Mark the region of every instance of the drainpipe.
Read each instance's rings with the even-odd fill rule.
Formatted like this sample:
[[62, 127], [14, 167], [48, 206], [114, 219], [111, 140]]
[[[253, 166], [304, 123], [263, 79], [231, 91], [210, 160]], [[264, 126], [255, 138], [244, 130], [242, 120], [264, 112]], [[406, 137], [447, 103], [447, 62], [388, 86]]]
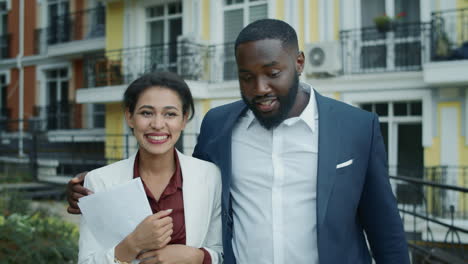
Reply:
[[19, 53], [17, 56], [17, 67], [19, 70], [19, 118], [18, 116], [19, 122], [19, 136], [18, 143], [19, 151], [18, 155], [23, 158], [24, 154], [23, 146], [24, 128], [24, 72], [22, 62], [24, 51], [24, 0], [20, 0], [19, 9]]

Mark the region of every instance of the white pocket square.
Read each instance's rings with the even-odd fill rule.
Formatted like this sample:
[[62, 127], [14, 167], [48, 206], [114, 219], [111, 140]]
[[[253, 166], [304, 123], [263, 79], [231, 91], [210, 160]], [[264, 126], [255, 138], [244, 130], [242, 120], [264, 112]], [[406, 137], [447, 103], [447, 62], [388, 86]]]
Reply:
[[347, 161], [339, 164], [335, 167], [338, 169], [351, 165], [353, 163], [353, 159], [351, 159]]

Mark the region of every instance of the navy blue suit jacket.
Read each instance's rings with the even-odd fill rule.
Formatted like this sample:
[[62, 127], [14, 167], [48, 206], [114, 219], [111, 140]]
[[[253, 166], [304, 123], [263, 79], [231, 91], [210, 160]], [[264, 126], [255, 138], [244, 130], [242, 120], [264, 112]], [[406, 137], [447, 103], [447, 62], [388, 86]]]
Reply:
[[[388, 178], [387, 158], [378, 120], [376, 115], [322, 96], [316, 92], [316, 98], [319, 115], [319, 135], [317, 185], [317, 234], [319, 263], [324, 264], [343, 264], [372, 263], [364, 232], [367, 236], [373, 256], [378, 264], [402, 264], [409, 263], [408, 249], [402, 224]], [[202, 123], [200, 134], [193, 156], [202, 159], [213, 162], [220, 168], [222, 176], [222, 209], [224, 260], [227, 264], [236, 263], [232, 248], [232, 208], [230, 200], [231, 166], [242, 166], [242, 164], [231, 164], [231, 139], [233, 127], [240, 116], [246, 112], [247, 107], [241, 100], [233, 103], [214, 108], [207, 113]], [[353, 158], [353, 164], [342, 168], [337, 168], [337, 164], [343, 163]]]

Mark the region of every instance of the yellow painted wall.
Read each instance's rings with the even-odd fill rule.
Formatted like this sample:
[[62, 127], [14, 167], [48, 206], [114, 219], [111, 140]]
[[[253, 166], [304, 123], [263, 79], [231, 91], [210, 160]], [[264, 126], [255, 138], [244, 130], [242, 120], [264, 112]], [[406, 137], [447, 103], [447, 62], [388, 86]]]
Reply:
[[105, 153], [107, 159], [120, 159], [124, 158], [123, 152], [125, 145], [125, 139], [122, 135], [124, 134], [124, 116], [121, 104], [119, 103], [106, 104], [105, 128], [106, 132]]
[[202, 0], [202, 31], [201, 29], [202, 35], [202, 39], [205, 40], [210, 40], [210, 1], [208, 0]]
[[339, 34], [340, 30], [340, 0], [334, 0], [334, 38], [335, 40], [339, 40], [340, 38]]
[[304, 13], [303, 11], [305, 7], [303, 2], [308, 0], [298, 0], [298, 29], [297, 27], [298, 33], [297, 31], [298, 36], [299, 48], [301, 50], [303, 50], [305, 46], [305, 32], [304, 27], [305, 29], [305, 22]]
[[319, 40], [319, 16], [318, 18], [319, 10], [319, 0], [310, 0], [308, 16], [308, 22], [310, 26], [310, 34], [311, 42], [318, 42]]
[[284, 20], [285, 19], [284, 0], [276, 0], [276, 16], [275, 18], [280, 20]]
[[204, 116], [211, 108], [211, 100], [209, 99], [203, 99], [202, 101], [201, 99], [202, 109], [202, 116]]
[[[441, 157], [441, 141], [440, 137], [441, 133], [441, 112], [443, 108], [448, 108], [448, 107], [457, 109], [457, 126], [455, 129], [457, 130], [459, 147], [458, 148], [459, 163], [458, 165], [459, 167], [468, 166], [468, 148], [465, 144], [465, 137], [462, 136], [461, 129], [463, 124], [462, 121], [462, 108], [460, 102], [444, 102], [438, 104], [437, 109], [437, 120], [438, 134], [439, 136], [433, 139], [433, 144], [430, 148], [425, 148], [424, 153], [424, 159], [426, 167], [433, 166], [438, 166], [442, 164], [440, 163]], [[468, 212], [468, 197], [460, 197], [457, 211], [462, 212]], [[458, 183], [459, 186], [468, 187], [468, 180], [464, 174], [462, 170], [459, 170]], [[433, 208], [432, 199], [428, 199], [428, 209]], [[438, 194], [438, 193], [430, 191], [429, 190], [428, 197]]]
[[122, 49], [123, 47], [124, 11], [124, 4], [122, 0], [118, 2], [111, 2], [107, 4], [106, 9], [106, 50], [111, 50]]
[[334, 92], [333, 94], [333, 98], [337, 100], [341, 100], [341, 93], [337, 92]]
[[468, 8], [468, 0], [458, 0], [457, 3], [457, 9]]

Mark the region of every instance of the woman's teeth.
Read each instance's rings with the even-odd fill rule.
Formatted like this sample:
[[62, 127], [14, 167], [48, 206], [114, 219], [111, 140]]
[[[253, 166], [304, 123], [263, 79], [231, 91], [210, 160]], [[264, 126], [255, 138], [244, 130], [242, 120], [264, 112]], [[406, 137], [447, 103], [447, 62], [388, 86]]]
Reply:
[[158, 141], [167, 139], [169, 137], [166, 135], [164, 136], [149, 136], [147, 137], [153, 140], [157, 140]]

